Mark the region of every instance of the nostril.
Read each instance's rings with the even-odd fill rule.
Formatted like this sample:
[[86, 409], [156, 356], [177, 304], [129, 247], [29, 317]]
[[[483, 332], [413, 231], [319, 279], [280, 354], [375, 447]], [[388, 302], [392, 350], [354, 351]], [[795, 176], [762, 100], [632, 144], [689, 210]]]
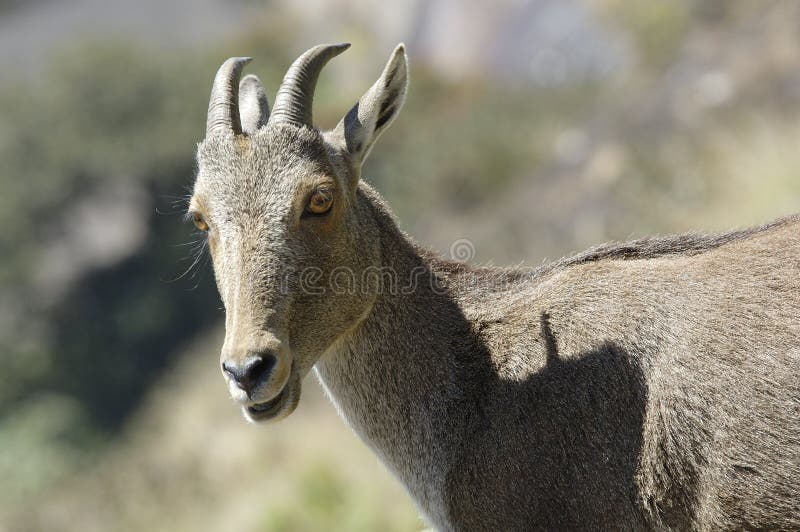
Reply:
[[250, 386], [254, 386], [262, 382], [268, 378], [272, 371], [275, 365], [277, 360], [275, 356], [271, 354], [265, 354], [257, 356], [251, 357], [247, 360], [246, 367], [246, 378]]
[[222, 369], [224, 373], [225, 373], [235, 380], [239, 381], [237, 374], [236, 366], [232, 362], [226, 361], [222, 363]]
[[236, 382], [238, 386], [249, 393], [251, 389], [267, 379], [278, 361], [272, 353], [266, 353], [262, 355], [254, 355], [247, 358], [242, 364], [238, 364], [232, 361], [226, 361], [222, 363], [222, 370]]

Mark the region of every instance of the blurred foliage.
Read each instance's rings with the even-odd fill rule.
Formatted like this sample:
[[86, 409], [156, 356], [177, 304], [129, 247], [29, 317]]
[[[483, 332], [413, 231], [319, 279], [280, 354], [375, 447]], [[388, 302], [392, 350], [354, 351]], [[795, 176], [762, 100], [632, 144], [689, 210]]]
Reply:
[[[13, 514], [14, 529], [52, 529], [67, 516], [98, 519], [97, 530], [226, 529], [204, 521], [213, 511], [246, 519], [247, 530], [413, 530], [419, 522], [398, 489], [363, 463], [366, 452], [344, 428], [319, 427], [321, 415], [334, 416], [311, 392], [298, 413], [276, 432], [239, 432], [242, 422], [228, 409], [216, 370], [216, 340], [191, 346], [222, 317], [212, 273], [202, 257], [194, 268], [193, 230], [181, 220], [194, 170], [194, 144], [202, 137], [212, 73], [226, 56], [245, 53], [258, 59], [250, 66], [273, 94], [290, 59], [308, 42], [296, 43], [300, 22], [288, 15], [255, 20], [258, 31], [245, 31], [212, 49], [174, 52], [104, 39], [63, 48], [36, 79], [6, 79], [0, 90], [0, 361], [0, 524]], [[651, 3], [617, 0], [586, 0], [596, 16], [627, 43], [633, 57], [627, 67], [606, 77], [550, 86], [499, 84], [492, 76], [446, 77], [411, 54], [412, 84], [404, 112], [373, 153], [363, 175], [386, 196], [407, 231], [444, 252], [454, 239], [468, 236], [475, 242], [479, 260], [536, 263], [604, 240], [691, 229], [716, 230], [760, 222], [799, 210], [800, 5], [789, 2], [686, 1]], [[320, 81], [314, 112], [319, 124], [332, 126], [373, 80], [349, 75], [344, 57], [331, 64]], [[159, 387], [152, 383], [173, 378], [184, 360], [196, 357], [204, 374]], [[355, 28], [353, 34], [361, 49], [370, 49], [369, 32]], [[344, 450], [357, 449], [339, 463], [330, 457]], [[0, 9], [20, 9], [21, 2], [0, 2]], [[279, 487], [260, 483], [271, 474], [279, 478]], [[251, 451], [257, 437], [265, 452]]]
[[[424, 96], [411, 97], [403, 111], [410, 119], [399, 120], [393, 126], [393, 134], [383, 138], [377, 164], [370, 164], [366, 171], [367, 178], [392, 200], [392, 205], [402, 219], [412, 217], [422, 209], [444, 209], [452, 211], [485, 202], [487, 193], [498, 196], [529, 170], [546, 162], [552, 150], [552, 142], [540, 142], [536, 140], [551, 138], [559, 131], [573, 127], [591, 104], [596, 87], [581, 85], [541, 91], [532, 98], [530, 90], [511, 90], [499, 97], [495, 88], [490, 88], [482, 81], [463, 86], [449, 86], [441, 83], [433, 72], [417, 69], [414, 73], [414, 91]], [[427, 181], [423, 178], [403, 178], [402, 175], [429, 176]], [[423, 117], [436, 115], [438, 120], [423, 121]], [[404, 157], [402, 153], [414, 153], [415, 157]], [[447, 161], [442, 161], [441, 153], [447, 153]], [[426, 186], [423, 194], [419, 187], [421, 183]]]
[[[22, 476], [14, 470], [43, 452], [79, 454], [119, 426], [173, 350], [188, 337], [217, 320], [219, 315], [213, 283], [197, 283], [196, 291], [187, 291], [193, 284], [166, 285], [157, 279], [177, 276], [171, 265], [179, 264], [186, 251], [177, 245], [190, 235], [180, 222], [181, 200], [193, 171], [191, 140], [202, 130], [204, 95], [195, 89], [201, 71], [198, 65], [172, 57], [157, 63], [125, 46], [108, 42], [87, 45], [56, 57], [44, 83], [6, 88], [0, 96], [0, 122], [6, 125], [0, 138], [1, 179], [0, 224], [7, 229], [0, 234], [0, 248], [5, 259], [0, 276], [2, 327], [0, 350], [5, 371], [0, 376], [0, 417], [4, 432], [11, 432], [20, 418], [55, 424], [49, 431], [30, 431], [36, 442], [22, 441], [4, 449], [7, 460], [0, 477], [13, 481], [13, 491], [25, 496], [28, 481], [32, 490], [57, 473], [60, 467], [46, 467]], [[67, 277], [68, 287], [42, 279], [42, 272], [60, 257], [50, 257], [48, 248], [66, 240], [78, 245], [87, 237], [73, 224], [74, 205], [116, 201], [106, 193], [119, 183], [144, 189], [146, 199], [137, 204], [130, 231], [143, 231], [147, 237], [110, 264], [87, 268]], [[114, 217], [115, 205], [101, 205], [102, 211]]]
[[325, 462], [309, 468], [301, 478], [297, 496], [290, 504], [277, 510], [272, 509], [267, 513], [263, 526], [264, 532], [317, 532], [323, 522], [325, 530], [332, 532], [369, 532], [379, 530], [388, 532], [412, 530], [419, 526], [419, 522], [413, 516], [395, 512], [391, 520], [387, 518], [379, 500], [363, 493], [350, 490], [346, 479], [339, 475]]
[[610, 0], [607, 4], [607, 15], [615, 20], [627, 30], [634, 41], [634, 45], [640, 56], [641, 66], [651, 69], [662, 68], [674, 59], [689, 27], [691, 13], [684, 2], [659, 2], [655, 3], [633, 2], [621, 0]]

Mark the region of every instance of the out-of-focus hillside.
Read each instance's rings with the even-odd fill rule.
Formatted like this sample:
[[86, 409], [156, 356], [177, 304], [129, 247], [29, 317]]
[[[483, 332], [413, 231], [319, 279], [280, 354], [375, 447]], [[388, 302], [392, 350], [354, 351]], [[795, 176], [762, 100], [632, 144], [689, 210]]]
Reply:
[[[180, 1], [158, 10], [147, 2], [125, 7], [85, 0], [70, 8], [56, 2], [0, 2], [0, 44], [17, 35], [1, 65], [31, 64], [19, 71], [5, 67], [0, 89], [0, 347], [0, 530], [336, 530], [412, 530], [419, 527], [413, 508], [392, 479], [337, 418], [312, 379], [298, 410], [289, 420], [273, 426], [248, 426], [230, 402], [216, 366], [221, 313], [211, 271], [202, 256], [195, 269], [192, 231], [181, 219], [194, 170], [193, 149], [203, 135], [208, 93], [215, 69], [229, 55], [253, 55], [248, 71], [260, 75], [272, 96], [286, 67], [297, 54], [318, 41], [352, 41], [354, 46], [325, 69], [318, 88], [315, 116], [321, 127], [331, 127], [374, 80], [396, 41], [407, 42], [411, 64], [411, 88], [404, 112], [372, 153], [364, 175], [387, 198], [409, 234], [446, 254], [453, 240], [470, 238], [481, 262], [534, 264], [607, 240], [686, 230], [719, 230], [762, 222], [800, 210], [800, 5], [790, 1], [740, 2], [703, 0], [651, 3], [617, 0], [412, 1], [395, 3], [294, 1], [240, 2], [220, 17], [221, 2], [203, 0], [173, 33], [168, 29], [183, 20]], [[42, 42], [34, 47], [35, 31], [41, 21]], [[215, 31], [202, 32], [217, 17]]]

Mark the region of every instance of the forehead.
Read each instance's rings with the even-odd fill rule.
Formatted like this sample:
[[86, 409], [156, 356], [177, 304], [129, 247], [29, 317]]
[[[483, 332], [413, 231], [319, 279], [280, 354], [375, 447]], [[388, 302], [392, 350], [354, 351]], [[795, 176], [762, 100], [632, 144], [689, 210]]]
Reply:
[[240, 199], [257, 197], [293, 194], [297, 187], [333, 174], [324, 142], [318, 131], [308, 128], [280, 124], [263, 128], [251, 136], [238, 138], [228, 137], [207, 139], [198, 147], [198, 173], [194, 191], [195, 199], [210, 203], [219, 197], [228, 198], [235, 197]]

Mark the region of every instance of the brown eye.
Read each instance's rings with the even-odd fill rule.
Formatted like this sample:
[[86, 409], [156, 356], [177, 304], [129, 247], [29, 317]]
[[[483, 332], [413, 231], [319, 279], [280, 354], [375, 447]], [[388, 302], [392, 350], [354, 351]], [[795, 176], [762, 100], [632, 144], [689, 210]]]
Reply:
[[201, 214], [197, 212], [192, 212], [192, 219], [195, 226], [200, 230], [206, 232], [210, 229], [208, 225]]
[[326, 188], [316, 189], [311, 196], [306, 207], [306, 213], [313, 215], [321, 215], [327, 213], [331, 208], [333, 201], [333, 190]]

